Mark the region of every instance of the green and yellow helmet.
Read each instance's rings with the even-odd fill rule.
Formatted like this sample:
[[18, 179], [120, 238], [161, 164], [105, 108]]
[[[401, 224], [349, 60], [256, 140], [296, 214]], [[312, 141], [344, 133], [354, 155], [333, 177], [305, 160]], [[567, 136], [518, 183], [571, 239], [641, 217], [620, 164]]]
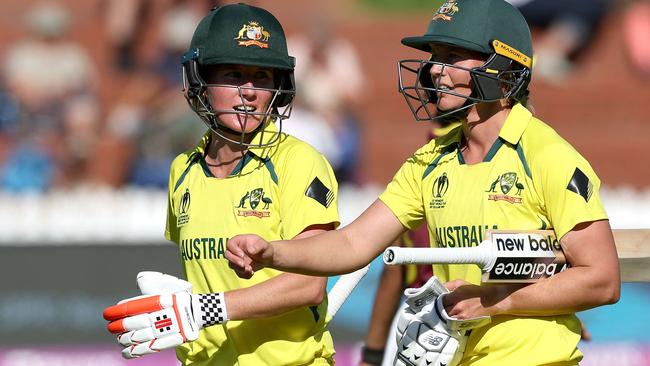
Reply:
[[[485, 63], [480, 67], [468, 69], [433, 60], [402, 60], [398, 62], [399, 89], [417, 120], [432, 120], [448, 117], [455, 118], [463, 116], [461, 112], [478, 103], [508, 99], [523, 101], [527, 98], [532, 66], [532, 41], [529, 27], [521, 13], [510, 4], [503, 0], [448, 0], [434, 13], [426, 31], [423, 35], [403, 38], [402, 44], [427, 52], [432, 52], [431, 46], [437, 44], [446, 45], [481, 53], [487, 56]], [[466, 70], [470, 73], [472, 81], [472, 93], [469, 97], [457, 94], [445, 89], [438, 89], [428, 72], [433, 65]], [[462, 107], [449, 111], [441, 111], [436, 108], [437, 93], [445, 93], [467, 98], [467, 102]]]
[[[281, 121], [289, 117], [295, 93], [294, 71], [295, 59], [288, 55], [286, 39], [283, 28], [277, 19], [267, 10], [241, 3], [215, 7], [201, 21], [194, 32], [189, 49], [181, 58], [185, 96], [191, 107], [210, 129], [219, 136], [229, 141], [246, 145], [243, 132], [240, 140], [235, 142], [223, 133], [238, 134], [219, 123], [216, 113], [243, 113], [235, 110], [215, 110], [207, 97], [208, 87], [232, 87], [240, 90], [245, 87], [208, 84], [203, 76], [208, 66], [231, 64], [273, 68], [275, 85], [271, 90], [273, 97], [267, 111], [246, 112], [247, 114], [263, 116], [265, 121], [258, 129], [262, 129], [265, 124], [274, 121], [278, 123], [281, 130]], [[274, 143], [276, 139], [267, 141], [266, 145]], [[249, 89], [262, 89], [252, 87]]]

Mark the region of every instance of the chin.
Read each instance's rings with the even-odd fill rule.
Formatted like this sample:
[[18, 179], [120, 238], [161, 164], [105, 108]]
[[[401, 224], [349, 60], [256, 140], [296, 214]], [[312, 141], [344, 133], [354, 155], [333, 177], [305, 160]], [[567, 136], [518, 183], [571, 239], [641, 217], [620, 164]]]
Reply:
[[240, 119], [237, 117], [231, 115], [220, 120], [221, 124], [230, 129], [239, 133], [243, 132], [249, 133], [255, 130], [260, 126], [261, 122], [258, 120], [252, 117], [249, 118], [246, 124], [246, 130], [244, 131], [244, 127], [243, 118], [241, 119], [242, 123], [240, 123]]

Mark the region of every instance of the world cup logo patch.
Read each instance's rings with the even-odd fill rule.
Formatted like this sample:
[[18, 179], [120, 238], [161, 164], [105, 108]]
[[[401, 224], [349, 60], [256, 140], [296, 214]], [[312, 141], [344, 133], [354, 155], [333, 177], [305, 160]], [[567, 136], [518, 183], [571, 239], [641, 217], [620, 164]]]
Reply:
[[434, 180], [432, 187], [432, 199], [429, 206], [431, 208], [444, 208], [446, 204], [444, 197], [447, 192], [449, 188], [449, 178], [445, 172]]
[[177, 227], [181, 227], [189, 222], [189, 212], [191, 200], [191, 197], [189, 189], [186, 189], [181, 198], [179, 205], [179, 213], [177, 219]]

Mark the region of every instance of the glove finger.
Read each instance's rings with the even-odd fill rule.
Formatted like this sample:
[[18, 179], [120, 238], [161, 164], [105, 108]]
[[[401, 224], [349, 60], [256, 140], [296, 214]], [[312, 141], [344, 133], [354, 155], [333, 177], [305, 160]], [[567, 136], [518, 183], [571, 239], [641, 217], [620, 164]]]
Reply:
[[130, 346], [136, 344], [147, 342], [156, 339], [152, 328], [150, 327], [146, 327], [148, 328], [136, 330], [124, 333], [118, 335], [117, 338], [118, 343], [123, 346]]
[[170, 275], [159, 272], [148, 271], [144, 271], [137, 274], [137, 281], [138, 287], [142, 294], [152, 294], [171, 293], [187, 291], [191, 293], [192, 286], [189, 282]]
[[154, 353], [169, 348], [176, 347], [184, 343], [183, 337], [179, 334], [174, 334], [174, 335], [152, 340], [153, 341], [133, 345], [122, 350], [122, 356], [127, 359], [137, 358], [143, 355]]
[[107, 327], [108, 331], [114, 334], [118, 334], [127, 332], [151, 327], [150, 314], [142, 314], [134, 316], [125, 318], [110, 322]]
[[125, 301], [109, 307], [104, 310], [103, 315], [105, 319], [111, 321], [116, 320], [130, 316], [152, 312], [160, 310], [166, 307], [161, 303], [163, 295], [158, 295], [154, 296], [148, 296], [131, 300]]

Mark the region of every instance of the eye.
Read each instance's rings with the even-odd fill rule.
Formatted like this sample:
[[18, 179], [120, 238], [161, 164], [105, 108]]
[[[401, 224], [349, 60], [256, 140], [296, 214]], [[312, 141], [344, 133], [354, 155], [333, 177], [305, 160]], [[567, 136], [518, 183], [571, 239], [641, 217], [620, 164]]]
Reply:
[[255, 80], [259, 81], [263, 81], [270, 80], [273, 78], [273, 75], [271, 71], [267, 70], [259, 70], [255, 72], [254, 76]]
[[230, 70], [224, 72], [223, 76], [228, 79], [238, 79], [242, 78], [242, 72], [237, 70]]
[[446, 60], [448, 63], [452, 63], [465, 59], [465, 57], [464, 56], [457, 53], [452, 53], [454, 52], [450, 53], [446, 56]]

